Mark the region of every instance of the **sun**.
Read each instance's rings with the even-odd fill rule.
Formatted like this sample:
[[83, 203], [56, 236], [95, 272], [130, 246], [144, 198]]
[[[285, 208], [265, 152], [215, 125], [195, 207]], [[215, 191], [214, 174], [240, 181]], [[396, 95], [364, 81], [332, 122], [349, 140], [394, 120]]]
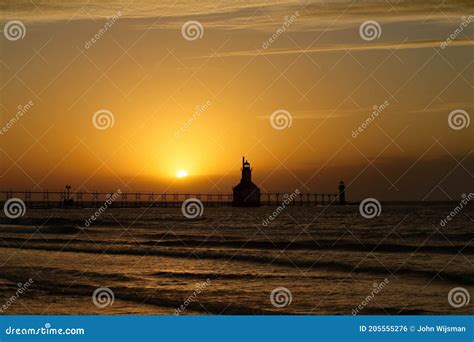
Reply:
[[181, 169], [177, 171], [176, 176], [178, 178], [183, 178], [188, 176], [188, 174], [186, 170]]

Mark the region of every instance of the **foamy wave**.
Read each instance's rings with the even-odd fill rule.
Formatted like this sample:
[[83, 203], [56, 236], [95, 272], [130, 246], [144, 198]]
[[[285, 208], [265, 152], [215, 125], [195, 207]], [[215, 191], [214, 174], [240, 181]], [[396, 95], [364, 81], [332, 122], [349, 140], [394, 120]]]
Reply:
[[33, 226], [11, 225], [2, 225], [0, 228], [0, 233], [6, 233], [29, 234], [33, 233], [50, 234], [65, 234], [78, 233], [80, 230], [80, 228], [69, 226]]
[[[223, 252], [214, 250], [208, 251], [197, 251], [194, 249], [192, 255], [198, 260], [202, 259], [242, 261], [247, 262], [267, 265], [291, 267], [297, 266], [301, 268], [324, 269], [335, 272], [348, 272], [378, 274], [385, 274], [388, 272], [420, 278], [434, 278], [450, 282], [458, 282], [464, 284], [474, 284], [474, 274], [447, 272], [438, 272], [434, 270], [423, 270], [405, 267], [405, 268], [374, 266], [359, 266], [349, 263], [333, 261], [324, 261], [304, 260], [277, 258], [271, 255], [239, 254], [234, 250]], [[190, 254], [189, 249], [184, 248], [178, 249], [150, 249], [142, 248], [140, 249], [129, 246], [125, 249], [120, 246], [107, 246], [103, 248], [91, 247], [86, 247], [82, 245], [69, 243], [68, 248], [66, 252], [119, 255], [167, 256], [172, 257], [190, 259]], [[9, 242], [6, 238], [0, 241], [0, 247], [22, 248], [24, 250], [29, 249], [55, 251], [63, 251], [63, 244], [38, 245], [31, 243], [28, 245], [24, 243], [29, 241], [27, 239], [23, 242]]]

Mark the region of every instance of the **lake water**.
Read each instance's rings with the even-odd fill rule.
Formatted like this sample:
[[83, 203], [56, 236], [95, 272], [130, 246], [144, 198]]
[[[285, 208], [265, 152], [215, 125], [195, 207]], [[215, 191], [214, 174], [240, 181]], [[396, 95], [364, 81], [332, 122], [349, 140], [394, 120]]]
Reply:
[[[470, 294], [474, 293], [474, 261], [473, 206], [467, 207], [443, 227], [439, 222], [453, 210], [456, 204], [447, 205], [383, 205], [381, 216], [370, 219], [361, 217], [358, 206], [287, 207], [266, 227], [262, 222], [275, 211], [276, 207], [247, 208], [205, 208], [202, 216], [197, 219], [186, 219], [179, 208], [147, 208], [127, 209], [109, 208], [88, 228], [84, 223], [97, 209], [29, 209], [24, 217], [17, 219], [0, 218], [0, 310], [5, 314], [329, 314], [470, 314], [474, 312], [472, 302], [459, 308], [451, 306], [447, 296], [453, 288], [460, 287]], [[31, 277], [32, 283], [19, 294], [18, 290], [26, 285]], [[98, 288], [109, 288], [98, 295], [93, 295]]]

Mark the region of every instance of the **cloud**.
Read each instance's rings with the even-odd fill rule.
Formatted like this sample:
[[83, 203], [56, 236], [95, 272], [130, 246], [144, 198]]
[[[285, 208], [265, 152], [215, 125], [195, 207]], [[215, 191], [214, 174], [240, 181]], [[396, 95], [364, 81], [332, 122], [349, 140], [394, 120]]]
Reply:
[[[426, 48], [439, 48], [442, 41], [430, 40], [419, 41], [410, 41], [402, 42], [362, 44], [345, 44], [318, 46], [305, 49], [299, 48], [289, 48], [277, 49], [259, 50], [237, 51], [218, 53], [203, 57], [232, 57], [253, 56], [276, 55], [284, 55], [310, 53], [355, 51], [378, 50], [400, 50]], [[459, 39], [450, 43], [450, 47], [459, 46], [470, 46], [474, 45], [474, 39]]]
[[[348, 117], [355, 114], [366, 113], [371, 111], [372, 109], [368, 108], [367, 110], [361, 109], [356, 109], [350, 110], [349, 109], [337, 109], [332, 109], [322, 110], [324, 109], [316, 110], [300, 110], [291, 112], [292, 119], [297, 120], [311, 120], [330, 119], [343, 118]], [[257, 115], [256, 118], [263, 120], [269, 120], [271, 116], [269, 115]]]
[[191, 17], [196, 20], [201, 20], [213, 25], [236, 29], [242, 27], [260, 29], [270, 29], [273, 24], [298, 10], [304, 16], [299, 22], [300, 27], [330, 26], [369, 17], [384, 20], [388, 18], [412, 18], [450, 20], [449, 16], [469, 14], [474, 6], [471, 1], [452, 0], [443, 2], [431, 0], [419, 2], [405, 0], [390, 4], [383, 0], [368, 2], [356, 2], [348, 0], [341, 0], [336, 2], [318, 1], [307, 3], [302, 3], [298, 0], [254, 0], [250, 2], [243, 2], [231, 0], [200, 0], [198, 7], [194, 1], [152, 0], [93, 0], [87, 1], [71, 0], [67, 1], [47, 0], [40, 1], [22, 0], [7, 0], [0, 4], [1, 20], [54, 21], [63, 21], [89, 19], [99, 19], [112, 15], [118, 11], [123, 13], [125, 18], [158, 18], [161, 25], [177, 25], [185, 18]]

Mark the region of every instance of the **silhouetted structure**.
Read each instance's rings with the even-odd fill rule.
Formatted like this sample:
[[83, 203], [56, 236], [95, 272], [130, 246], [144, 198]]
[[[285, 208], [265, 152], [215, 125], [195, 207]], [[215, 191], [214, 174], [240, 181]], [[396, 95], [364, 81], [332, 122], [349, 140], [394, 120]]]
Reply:
[[[288, 194], [273, 192], [263, 192], [252, 182], [250, 165], [243, 156], [242, 163], [242, 176], [239, 184], [233, 188], [233, 194], [211, 193], [167, 193], [145, 192], [121, 192], [108, 206], [117, 208], [160, 207], [180, 207], [185, 200], [191, 198], [199, 199], [206, 207], [222, 206], [257, 207], [262, 205], [273, 206], [279, 206]], [[65, 189], [60, 191], [43, 190], [39, 191], [21, 190], [0, 190], [0, 207], [4, 205], [8, 200], [14, 198], [21, 199], [28, 208], [98, 208], [113, 197], [110, 192], [86, 191], [78, 190], [71, 193], [71, 185], [66, 185]], [[350, 202], [346, 202], [344, 181], [340, 181], [337, 193], [297, 193], [288, 205], [297, 206], [355, 204]]]
[[341, 180], [338, 187], [339, 191], [339, 204], [345, 205], [345, 186], [344, 181]]
[[66, 190], [64, 194], [64, 198], [63, 202], [65, 207], [68, 207], [73, 206], [74, 202], [75, 201], [71, 198], [70, 197], [70, 192], [71, 186], [69, 185], [67, 185], [65, 186]]
[[[144, 191], [142, 192], [122, 192], [119, 198], [117, 198], [108, 206], [117, 208], [158, 207], [180, 207], [185, 200], [191, 198], [198, 198], [206, 207], [229, 206], [233, 204], [233, 194], [229, 193], [225, 194], [221, 193], [160, 193]], [[19, 190], [4, 190], [0, 189], [0, 208], [4, 205], [6, 201], [12, 198], [18, 198], [22, 200], [28, 208], [49, 208], [64, 207], [64, 201], [67, 195], [65, 191], [53, 191], [45, 190], [41, 191]], [[98, 208], [106, 202], [110, 197], [110, 192], [86, 191], [79, 190], [70, 193], [68, 208]], [[339, 204], [339, 193], [301, 193], [288, 205], [297, 206], [330, 205]], [[260, 205], [279, 206], [288, 194], [272, 192], [260, 192]], [[345, 204], [354, 204], [349, 202], [345, 202]]]
[[251, 174], [252, 170], [248, 161], [245, 161], [245, 156], [242, 159], [242, 174], [241, 178], [240, 183], [233, 188], [233, 201], [231, 205], [241, 207], [256, 207], [260, 206], [260, 190], [251, 180]]

